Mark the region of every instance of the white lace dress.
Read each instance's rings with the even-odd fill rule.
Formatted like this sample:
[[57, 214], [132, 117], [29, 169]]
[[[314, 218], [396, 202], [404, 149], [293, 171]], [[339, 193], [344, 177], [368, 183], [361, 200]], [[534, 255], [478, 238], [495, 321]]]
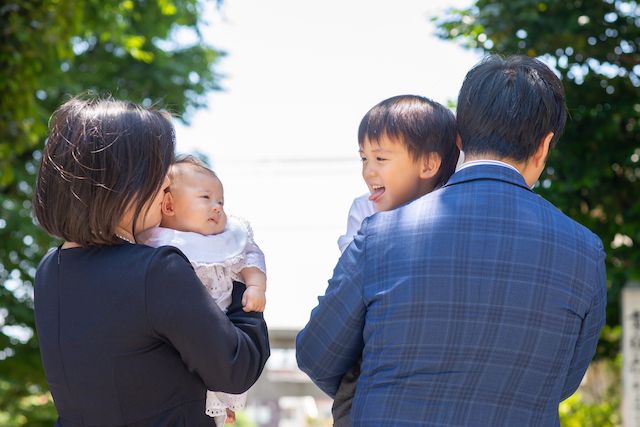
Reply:
[[[161, 227], [155, 227], [145, 231], [135, 237], [138, 242], [155, 247], [170, 245], [176, 247], [182, 251], [190, 261], [197, 275], [219, 307], [226, 313], [231, 301], [234, 280], [245, 283], [240, 271], [247, 267], [257, 267], [266, 274], [266, 267], [263, 253], [255, 243], [253, 239], [253, 233], [249, 223], [241, 217], [228, 216], [226, 228], [221, 234], [206, 236], [191, 232], [183, 232]], [[205, 411], [207, 415], [218, 418], [226, 414], [226, 408], [236, 411], [243, 409], [246, 402], [246, 392], [241, 394], [232, 394], [207, 390], [207, 394]]]

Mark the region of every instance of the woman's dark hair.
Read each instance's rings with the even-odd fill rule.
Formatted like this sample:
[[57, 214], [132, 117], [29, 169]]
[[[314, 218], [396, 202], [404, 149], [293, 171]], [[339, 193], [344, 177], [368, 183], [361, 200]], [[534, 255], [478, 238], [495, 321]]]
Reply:
[[388, 99], [381, 102], [368, 111], [361, 121], [358, 132], [358, 142], [362, 149], [366, 137], [373, 144], [386, 137], [391, 141], [403, 144], [414, 161], [419, 161], [422, 157], [436, 152], [441, 157], [441, 164], [438, 179], [438, 184], [445, 184], [455, 170], [459, 155], [459, 150], [456, 145], [457, 131], [455, 117], [451, 110], [427, 98], [414, 95], [400, 95]]
[[520, 162], [526, 162], [534, 155], [544, 137], [550, 132], [554, 133], [549, 149], [553, 148], [560, 137], [566, 123], [566, 106], [564, 89], [561, 82], [551, 69], [539, 60], [525, 56], [512, 56], [508, 60], [494, 54], [486, 57], [467, 73], [458, 97], [457, 115], [458, 129], [462, 142], [462, 148], [466, 155], [491, 155]]
[[115, 230], [128, 208], [134, 207], [133, 225], [141, 214], [145, 206], [159, 191], [172, 161], [175, 143], [174, 131], [169, 113], [145, 108], [134, 103], [106, 98], [85, 99], [77, 97], [68, 101], [58, 108], [52, 117], [50, 133], [45, 145], [34, 191], [33, 210], [37, 221], [49, 234], [85, 247], [89, 246], [122, 244], [122, 240], [116, 237]]

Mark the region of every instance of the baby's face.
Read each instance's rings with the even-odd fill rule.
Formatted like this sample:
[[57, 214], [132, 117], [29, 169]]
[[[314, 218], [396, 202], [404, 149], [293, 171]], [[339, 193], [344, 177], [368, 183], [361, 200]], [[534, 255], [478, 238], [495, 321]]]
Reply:
[[223, 187], [219, 179], [208, 171], [192, 166], [181, 166], [179, 171], [172, 180], [170, 190], [173, 201], [173, 209], [174, 213], [172, 217], [166, 217], [168, 227], [181, 231], [195, 232], [204, 235], [213, 235], [221, 233], [225, 228], [227, 220], [223, 207], [224, 203]]

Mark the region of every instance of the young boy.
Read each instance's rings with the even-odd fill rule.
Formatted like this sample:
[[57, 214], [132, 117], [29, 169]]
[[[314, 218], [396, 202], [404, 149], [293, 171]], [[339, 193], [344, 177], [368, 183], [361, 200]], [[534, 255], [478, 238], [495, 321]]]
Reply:
[[[252, 232], [248, 222], [236, 217], [227, 217], [224, 208], [223, 186], [216, 174], [195, 156], [182, 156], [171, 166], [169, 172], [170, 184], [162, 203], [162, 221], [159, 227], [152, 228], [135, 237], [140, 242], [154, 247], [169, 245], [178, 247], [189, 259], [196, 273], [220, 308], [225, 312], [230, 304], [234, 281], [245, 283], [246, 287], [242, 300], [245, 311], [264, 311], [265, 305], [266, 278], [264, 256], [253, 240]], [[246, 393], [238, 395], [207, 391], [206, 413], [214, 418], [217, 426], [236, 421], [234, 411], [244, 408]]]
[[[379, 103], [366, 113], [359, 126], [358, 139], [363, 167], [363, 177], [371, 193], [355, 198], [350, 210], [346, 234], [339, 238], [338, 244], [342, 253], [349, 246], [365, 218], [378, 212], [391, 210], [410, 202], [444, 185], [455, 170], [460, 152], [456, 145], [457, 135], [456, 118], [450, 110], [431, 100], [419, 96], [403, 95], [390, 98]], [[361, 364], [357, 363], [344, 376], [335, 397], [332, 410], [335, 427], [351, 426], [350, 413]]]
[[456, 145], [457, 131], [455, 117], [450, 110], [427, 98], [411, 95], [401, 95], [382, 101], [366, 113], [359, 126], [358, 139], [363, 167], [363, 177], [371, 192], [355, 199], [350, 209], [346, 234], [339, 238], [338, 244], [342, 253], [353, 239], [365, 218], [377, 212], [391, 210], [422, 196], [445, 184], [455, 170], [460, 152]]

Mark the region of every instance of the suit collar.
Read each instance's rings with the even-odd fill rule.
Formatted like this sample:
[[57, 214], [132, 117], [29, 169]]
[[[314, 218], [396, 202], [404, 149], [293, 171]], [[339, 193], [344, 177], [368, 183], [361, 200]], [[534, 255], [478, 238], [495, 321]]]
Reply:
[[471, 181], [480, 180], [494, 180], [503, 181], [515, 185], [520, 186], [530, 191], [532, 191], [527, 185], [523, 176], [515, 170], [504, 166], [489, 164], [477, 164], [463, 169], [456, 172], [452, 175], [444, 187]]

